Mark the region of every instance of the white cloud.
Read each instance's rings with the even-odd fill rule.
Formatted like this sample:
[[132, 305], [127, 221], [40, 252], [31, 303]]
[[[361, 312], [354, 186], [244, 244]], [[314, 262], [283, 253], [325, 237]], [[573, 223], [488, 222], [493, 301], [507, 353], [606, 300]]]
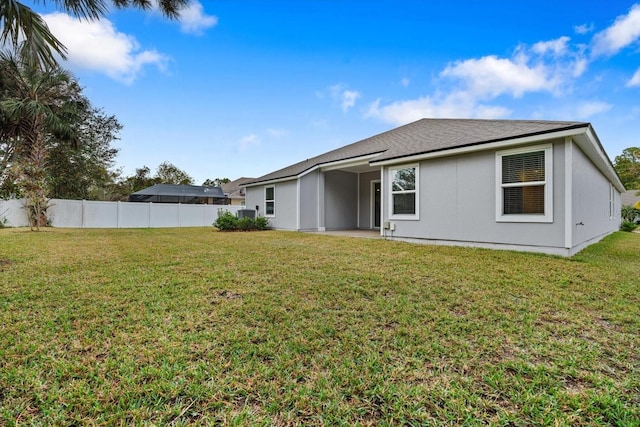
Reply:
[[518, 98], [526, 92], [541, 91], [554, 91], [559, 88], [560, 81], [552, 75], [549, 69], [542, 64], [530, 65], [526, 63], [527, 58], [524, 54], [514, 60], [489, 56], [476, 59], [471, 59], [457, 62], [448, 66], [441, 72], [441, 76], [453, 78], [464, 84], [472, 93], [481, 98], [493, 98], [505, 94]]
[[204, 9], [201, 3], [197, 1], [192, 1], [189, 6], [181, 10], [179, 22], [180, 22], [181, 31], [185, 33], [197, 35], [203, 34], [206, 29], [216, 26], [218, 23], [218, 17], [211, 15], [207, 15], [204, 13]]
[[[571, 46], [569, 37], [564, 36], [553, 40], [538, 42], [531, 46], [521, 45], [516, 48], [511, 58], [503, 58], [493, 55], [453, 62], [447, 65], [439, 74], [437, 82], [438, 86], [436, 92], [414, 99], [396, 101], [383, 106], [380, 99], [370, 105], [365, 117], [373, 117], [394, 124], [402, 124], [425, 117], [454, 118], [508, 118], [512, 112], [509, 108], [493, 103], [498, 97], [508, 97], [518, 99], [529, 93], [547, 92], [557, 97], [572, 91], [573, 82], [586, 70], [588, 63], [582, 46]], [[591, 111], [586, 108], [581, 112], [583, 115], [592, 114], [603, 105], [591, 105]]]
[[592, 40], [592, 52], [594, 56], [605, 55], [611, 55], [615, 54], [625, 47], [640, 39], [640, 4], [635, 4], [630, 10], [628, 14], [619, 16], [611, 26], [595, 35]]
[[570, 38], [566, 36], [563, 36], [557, 39], [548, 41], [543, 41], [536, 43], [532, 46], [532, 51], [540, 55], [543, 55], [549, 52], [556, 56], [561, 56], [567, 53], [568, 50], [567, 45], [570, 40]]
[[42, 15], [50, 29], [68, 49], [68, 62], [71, 67], [92, 70], [101, 72], [116, 80], [131, 84], [142, 71], [143, 67], [147, 65], [154, 65], [161, 70], [165, 69], [168, 58], [164, 55], [154, 50], [141, 50], [140, 46], [134, 37], [118, 31], [108, 19], [103, 18], [98, 21], [82, 21], [61, 13]]
[[594, 28], [593, 24], [584, 24], [580, 25], [574, 26], [574, 31], [578, 34], [584, 35], [585, 34], [589, 33], [594, 30], [592, 29]]
[[626, 86], [629, 87], [640, 87], [640, 68], [638, 68], [632, 77], [629, 81]]
[[577, 59], [576, 59], [573, 65], [573, 69], [572, 76], [575, 78], [580, 77], [586, 70], [588, 65], [588, 61], [585, 57], [581, 57]]
[[486, 105], [477, 103], [474, 97], [464, 92], [455, 92], [442, 98], [438, 97], [427, 96], [412, 100], [397, 101], [381, 107], [379, 98], [370, 105], [365, 117], [373, 117], [394, 125], [401, 125], [427, 117], [432, 118], [479, 118], [488, 119], [503, 118], [509, 116], [511, 111], [505, 107]]
[[612, 108], [612, 105], [604, 102], [598, 101], [589, 101], [576, 105], [575, 113], [575, 117], [578, 119], [583, 120], [595, 115], [601, 113], [608, 111]]
[[238, 150], [241, 152], [245, 152], [250, 148], [253, 146], [261, 144], [260, 143], [260, 141], [257, 135], [253, 134], [251, 134], [241, 138], [237, 143]]
[[[329, 92], [333, 100], [339, 102], [343, 111], [343, 112], [347, 112], [350, 108], [354, 107], [357, 99], [361, 97], [361, 95], [358, 91], [352, 90], [347, 90], [343, 84], [337, 84], [329, 87]], [[316, 93], [316, 94], [320, 99], [324, 95]]]
[[342, 94], [342, 110], [345, 112], [354, 106], [356, 101], [360, 96], [360, 95], [357, 91], [345, 90]]

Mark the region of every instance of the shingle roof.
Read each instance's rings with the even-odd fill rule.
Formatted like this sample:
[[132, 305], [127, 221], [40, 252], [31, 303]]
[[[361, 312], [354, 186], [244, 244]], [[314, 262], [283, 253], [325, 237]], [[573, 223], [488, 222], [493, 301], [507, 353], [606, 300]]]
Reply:
[[213, 187], [184, 185], [162, 184], [156, 184], [154, 185], [133, 193], [130, 195], [141, 196], [175, 196], [186, 197], [223, 198], [225, 197], [224, 193], [220, 187]]
[[255, 178], [242, 177], [221, 185], [222, 191], [231, 199], [244, 199], [244, 190], [240, 187], [244, 184], [255, 180]]
[[378, 154], [372, 161], [381, 161], [475, 145], [549, 133], [565, 130], [588, 127], [590, 123], [582, 122], [527, 120], [490, 120], [468, 119], [422, 119], [303, 161], [255, 179], [252, 183], [268, 181], [296, 176], [309, 169], [327, 163], [374, 154]]

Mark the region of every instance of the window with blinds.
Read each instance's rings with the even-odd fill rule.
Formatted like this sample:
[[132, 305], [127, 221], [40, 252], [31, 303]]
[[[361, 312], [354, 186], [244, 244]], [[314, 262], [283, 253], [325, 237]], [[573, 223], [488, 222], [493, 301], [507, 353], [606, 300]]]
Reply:
[[539, 151], [527, 153], [502, 156], [503, 214], [544, 214], [545, 158], [545, 151]]
[[551, 145], [525, 149], [509, 150], [497, 153], [497, 178], [498, 183], [497, 196], [497, 220], [502, 221], [518, 221], [551, 222], [551, 185], [550, 180], [552, 164], [551, 159], [552, 154]]

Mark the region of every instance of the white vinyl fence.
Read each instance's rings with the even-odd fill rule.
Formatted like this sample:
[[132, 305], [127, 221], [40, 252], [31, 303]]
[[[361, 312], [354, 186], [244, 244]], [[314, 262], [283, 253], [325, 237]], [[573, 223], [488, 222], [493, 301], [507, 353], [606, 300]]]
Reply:
[[[218, 210], [226, 210], [236, 214], [239, 209], [244, 209], [244, 206], [218, 205], [154, 203], [94, 201], [51, 199], [49, 204], [48, 215], [52, 226], [64, 228], [147, 228], [211, 226], [218, 216]], [[23, 200], [0, 200], [0, 222], [4, 221], [7, 226], [16, 227], [29, 226]]]

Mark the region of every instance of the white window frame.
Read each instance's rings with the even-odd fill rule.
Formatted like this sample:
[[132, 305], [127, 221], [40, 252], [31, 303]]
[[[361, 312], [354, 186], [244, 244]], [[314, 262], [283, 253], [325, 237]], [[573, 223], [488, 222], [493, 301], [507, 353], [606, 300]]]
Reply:
[[[275, 185], [264, 186], [264, 201], [265, 211], [264, 216], [267, 217], [275, 217], [276, 211], [276, 198]], [[268, 214], [267, 207], [267, 203], [270, 203], [269, 202], [273, 203], [273, 212], [272, 214]], [[267, 189], [270, 189], [269, 188], [273, 189], [273, 199], [267, 199]]]
[[[541, 145], [524, 147], [500, 151], [496, 152], [496, 157], [495, 161], [496, 169], [496, 222], [530, 222], [549, 223], [553, 222], [553, 144], [545, 144]], [[510, 184], [502, 184], [502, 157], [510, 155], [524, 154], [539, 151], [545, 151], [545, 177], [544, 181]], [[503, 188], [509, 187], [532, 186], [544, 185], [544, 214], [504, 214], [503, 209], [504, 195]]]
[[[388, 167], [389, 185], [388, 183], [389, 197], [389, 219], [398, 220], [419, 220], [419, 193], [420, 195], [419, 188], [420, 183], [419, 178], [419, 164], [415, 163], [416, 164], [406, 164]], [[394, 191], [393, 188], [394, 176], [395, 172], [400, 170], [414, 168], [415, 170], [415, 190], [399, 191]], [[393, 210], [394, 208], [394, 194], [409, 194], [414, 192], [415, 196], [415, 214], [394, 214]]]

